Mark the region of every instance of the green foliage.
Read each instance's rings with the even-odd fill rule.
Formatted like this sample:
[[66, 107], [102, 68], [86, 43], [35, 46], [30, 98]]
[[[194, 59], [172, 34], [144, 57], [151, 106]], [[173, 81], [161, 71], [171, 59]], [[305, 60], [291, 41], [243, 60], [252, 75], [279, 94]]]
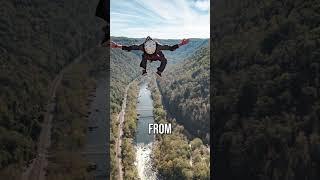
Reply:
[[110, 95], [111, 113], [117, 113], [120, 111], [123, 98], [123, 96], [126, 85], [138, 76], [139, 72], [139, 67], [140, 59], [134, 54], [130, 52], [126, 52], [118, 49], [111, 49], [110, 52], [110, 77], [111, 75], [110, 82]]
[[153, 149], [153, 157], [154, 165], [158, 172], [159, 176], [165, 179], [197, 179], [206, 180], [210, 178], [210, 155], [206, 147], [202, 143], [201, 139], [196, 138], [189, 143], [185, 135], [183, 134], [184, 130], [183, 126], [178, 125], [174, 120], [167, 120], [166, 113], [162, 105], [160, 93], [154, 80], [150, 84], [154, 106], [154, 113], [156, 123], [172, 123], [173, 129], [173, 134], [159, 135], [158, 134], [156, 143]]
[[159, 88], [161, 92], [166, 109], [178, 120], [177, 122], [183, 125], [193, 136], [200, 137], [206, 142], [209, 142], [210, 122], [209, 115], [210, 109], [209, 98], [210, 100], [209, 85], [210, 62], [209, 51], [209, 47], [205, 46], [198, 50], [188, 59], [182, 63], [168, 69], [166, 74], [159, 81]]
[[[185, 60], [189, 58], [193, 58], [191, 57], [198, 52], [201, 48], [206, 47], [208, 46], [209, 42], [209, 40], [207, 39], [203, 39], [191, 38], [188, 44], [180, 47], [174, 51], [163, 51], [164, 54], [168, 60], [168, 63], [171, 64], [177, 64], [184, 63]], [[172, 45], [180, 43], [181, 40], [171, 40], [161, 39], [158, 41], [162, 44], [167, 44]]]
[[80, 62], [71, 66], [64, 74], [62, 78], [61, 85], [58, 87], [56, 96], [57, 102], [55, 115], [53, 119], [52, 136], [51, 137], [52, 142], [50, 150], [50, 154], [52, 154], [52, 158], [50, 158], [48, 168], [48, 179], [79, 179], [83, 178], [87, 179], [91, 177], [87, 171], [88, 164], [87, 160], [81, 153], [85, 145], [87, 128], [87, 118], [86, 114], [88, 111], [90, 103], [88, 101], [89, 94], [94, 90], [96, 82], [96, 78], [100, 78], [103, 73], [99, 67], [106, 67], [104, 56], [106, 51], [103, 49], [96, 49], [82, 58]]
[[308, 1], [293, 0], [289, 1], [266, 0], [256, 1], [250, 0], [242, 1], [232, 0], [230, 1], [218, 1], [213, 5], [212, 16], [213, 27], [212, 31], [213, 37], [212, 45], [214, 74], [211, 89], [215, 94], [212, 101], [215, 108], [213, 115], [213, 143], [215, 158], [215, 171], [214, 175], [216, 179], [311, 179], [318, 179], [320, 175], [318, 170], [320, 166], [319, 156], [315, 155], [320, 149], [319, 134], [320, 127], [319, 120], [320, 105], [319, 90], [319, 72], [320, 62], [319, 45], [320, 33], [319, 25], [320, 21], [319, 2], [314, 0]]
[[196, 138], [194, 139], [190, 142], [190, 143], [192, 150], [194, 150], [202, 146], [203, 144], [202, 140], [200, 138]]
[[133, 139], [131, 138], [124, 138], [122, 144], [122, 163], [124, 170], [124, 179], [132, 180], [136, 180], [138, 176], [138, 173], [136, 168], [134, 164], [136, 155], [135, 149], [133, 145]]
[[[182, 62], [187, 58], [193, 55], [196, 51], [202, 47], [207, 46], [209, 42], [208, 39], [202, 39], [192, 38], [189, 43], [188, 45], [180, 47], [174, 51], [163, 51], [164, 54], [168, 60], [168, 63], [173, 64], [177, 64]], [[116, 37], [111, 37], [113, 41], [124, 45], [141, 44], [145, 41], [145, 38], [136, 38]], [[180, 40], [176, 39], [154, 39], [157, 41], [162, 44], [173, 45], [180, 43]], [[140, 58], [143, 52], [139, 51], [131, 51], [132, 53], [136, 55]]]
[[125, 116], [124, 127], [123, 131], [122, 152], [121, 151], [122, 157], [122, 163], [124, 171], [124, 179], [126, 179], [135, 180], [137, 176], [138, 178], [138, 173], [135, 164], [134, 164], [136, 156], [135, 148], [133, 143], [135, 135], [137, 123], [137, 116], [136, 109], [138, 93], [138, 86], [137, 82], [134, 81], [130, 86], [128, 90], [127, 99], [126, 111]]
[[[126, 52], [118, 49], [111, 49], [110, 52], [110, 107], [111, 117], [110, 148], [111, 169], [110, 178], [116, 178], [118, 174], [118, 169], [116, 166], [116, 157], [115, 146], [118, 133], [119, 124], [117, 116], [121, 109], [124, 92], [127, 85], [138, 76], [139, 72], [139, 65], [140, 59], [134, 54], [130, 52]], [[132, 139], [136, 128], [136, 123], [134, 118], [134, 114], [132, 100], [137, 101], [133, 99], [135, 91], [129, 90], [128, 95], [128, 101], [130, 110], [125, 113], [131, 114], [125, 117], [131, 120], [124, 124], [124, 132], [127, 137]], [[131, 175], [136, 174], [132, 167], [132, 164], [129, 164], [127, 171], [126, 170], [127, 177], [136, 177]], [[130, 144], [131, 152], [133, 152], [133, 146]], [[125, 42], [126, 38], [121, 38], [120, 39]], [[132, 87], [137, 88], [135, 83]], [[127, 159], [123, 159], [123, 161], [127, 161]]]
[[[201, 159], [195, 162], [198, 173], [193, 172], [193, 167], [190, 163], [190, 157], [193, 151], [190, 149], [187, 138], [183, 134], [185, 128], [174, 123], [174, 135], [158, 136], [159, 144], [154, 147], [154, 157], [155, 165], [158, 170], [160, 175], [167, 179], [193, 179], [191, 178], [205, 179], [209, 179], [209, 152], [204, 153], [200, 153]], [[174, 52], [164, 52], [170, 63], [178, 63], [188, 57], [191, 58], [184, 63], [184, 68], [189, 70], [187, 76], [197, 79], [191, 82], [198, 86], [195, 96], [201, 97], [200, 90], [206, 93], [201, 99], [201, 108], [208, 114], [209, 105], [207, 108], [209, 90], [204, 88], [203, 86], [209, 85], [209, 61], [208, 40], [198, 39], [192, 39], [188, 46], [180, 48]], [[125, 87], [128, 83], [138, 75], [141, 52], [135, 51], [127, 52], [117, 49], [111, 49], [111, 113], [118, 113], [120, 110]], [[129, 94], [135, 90], [129, 90], [126, 112], [126, 118], [124, 126], [124, 139], [122, 153], [122, 159], [125, 175], [127, 179], [132, 179], [137, 174], [133, 164], [135, 155], [132, 143], [136, 127], [136, 113], [135, 109], [136, 97]], [[152, 88], [152, 98], [154, 102], [154, 115], [156, 123], [167, 123], [167, 113], [164, 109], [161, 100], [161, 96], [159, 91], [153, 83]], [[122, 37], [112, 37], [112, 40], [125, 45], [138, 44], [142, 43], [144, 39], [134, 39]], [[116, 136], [118, 125], [115, 114], [112, 119], [112, 127], [111, 143], [115, 143]], [[164, 44], [175, 44], [179, 42], [178, 40], [158, 40]], [[194, 141], [195, 146], [194, 150], [198, 150], [204, 147], [201, 141], [201, 146], [196, 138]], [[117, 168], [112, 164], [112, 177], [116, 177], [117, 173]], [[181, 70], [176, 74], [170, 74], [170, 76], [177, 76], [182, 78], [185, 76]], [[198, 97], [192, 97], [186, 96], [191, 102]], [[199, 113], [198, 109], [192, 113]], [[205, 116], [201, 114], [199, 119]], [[176, 69], [180, 69], [178, 65]], [[176, 91], [182, 90], [178, 88]], [[115, 156], [115, 153], [110, 155]], [[207, 117], [207, 124], [209, 120]], [[180, 86], [180, 80], [178, 79]]]
[[110, 142], [110, 179], [116, 178], [118, 175], [118, 169], [116, 165], [116, 157], [117, 159], [115, 149], [115, 143]]
[[[62, 1], [47, 1], [43, 0], [25, 1], [1, 1], [0, 4], [0, 107], [0, 123], [2, 142], [6, 142], [10, 141], [10, 147], [0, 145], [0, 171], [9, 172], [15, 172], [8, 176], [19, 176], [19, 170], [26, 162], [35, 157], [36, 148], [36, 144], [40, 131], [40, 124], [43, 119], [43, 114], [48, 98], [48, 94], [49, 84], [61, 69], [70, 62], [82, 52], [96, 45], [97, 41], [97, 31], [101, 30], [96, 28], [97, 23], [94, 16], [94, 12], [96, 7], [96, 2], [85, 0], [80, 3], [76, 0]], [[12, 170], [6, 168], [10, 166], [16, 168]], [[14, 141], [14, 137], [20, 137]]]
[[0, 172], [0, 177], [15, 177], [20, 173], [16, 173], [16, 175], [11, 174], [13, 169], [10, 168], [14, 168], [18, 171], [20, 171], [19, 167], [16, 166], [11, 164], [12, 160], [16, 162], [22, 163], [28, 159], [28, 157], [24, 157], [20, 155], [25, 152], [27, 154], [33, 155], [32, 151], [34, 147], [31, 146], [35, 144], [33, 143], [31, 138], [26, 138], [19, 133], [15, 131], [9, 131], [5, 128], [0, 127], [0, 152], [1, 154], [0, 159], [1, 165], [0, 163], [0, 168], [2, 169], [6, 167], [10, 167], [5, 169], [5, 170]]

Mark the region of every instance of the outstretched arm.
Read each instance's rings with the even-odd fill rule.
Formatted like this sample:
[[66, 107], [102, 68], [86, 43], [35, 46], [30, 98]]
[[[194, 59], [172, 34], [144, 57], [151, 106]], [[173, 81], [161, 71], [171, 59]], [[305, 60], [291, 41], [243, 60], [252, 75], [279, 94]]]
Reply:
[[135, 50], [139, 50], [143, 51], [143, 45], [142, 44], [140, 45], [136, 45], [126, 46], [122, 46], [122, 50], [127, 50], [128, 51]]
[[185, 45], [185, 44], [189, 43], [189, 39], [182, 39], [180, 43], [172, 46], [168, 45], [163, 45], [158, 43], [158, 46], [159, 50], [168, 50], [173, 51], [180, 47], [181, 46]]
[[122, 48], [120, 49], [129, 51], [133, 50], [142, 50], [143, 52], [143, 45], [135, 45], [127, 46], [115, 43], [116, 42], [111, 42], [111, 45], [110, 43], [111, 48]]

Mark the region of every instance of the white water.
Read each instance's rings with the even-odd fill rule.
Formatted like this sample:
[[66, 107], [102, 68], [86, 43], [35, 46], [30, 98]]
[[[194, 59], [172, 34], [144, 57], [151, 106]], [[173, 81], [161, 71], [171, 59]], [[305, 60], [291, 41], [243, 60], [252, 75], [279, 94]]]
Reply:
[[150, 157], [152, 150], [151, 151], [152, 145], [152, 143], [151, 143], [147, 145], [144, 144], [140, 144], [136, 145], [136, 164], [138, 171], [139, 178], [142, 180], [155, 180], [157, 179], [156, 174], [152, 167], [151, 156]]

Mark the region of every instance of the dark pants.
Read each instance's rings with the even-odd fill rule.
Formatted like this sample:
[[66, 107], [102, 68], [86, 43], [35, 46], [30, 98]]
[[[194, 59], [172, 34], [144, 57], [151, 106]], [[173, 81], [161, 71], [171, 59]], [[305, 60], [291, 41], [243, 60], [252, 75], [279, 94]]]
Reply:
[[141, 68], [146, 69], [147, 65], [147, 60], [155, 61], [157, 60], [161, 61], [160, 67], [159, 67], [156, 69], [160, 72], [163, 72], [165, 68], [167, 63], [167, 59], [163, 56], [161, 58], [157, 59], [149, 59], [147, 55], [143, 54], [142, 57], [141, 64], [140, 62], [140, 67], [143, 67]]

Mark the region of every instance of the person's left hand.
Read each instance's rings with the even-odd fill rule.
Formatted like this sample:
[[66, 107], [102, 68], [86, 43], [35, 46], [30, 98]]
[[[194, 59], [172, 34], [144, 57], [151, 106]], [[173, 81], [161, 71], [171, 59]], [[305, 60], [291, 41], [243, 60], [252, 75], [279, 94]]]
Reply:
[[116, 43], [111, 41], [110, 44], [111, 48], [118, 48], [122, 46]]
[[182, 39], [179, 45], [181, 46], [189, 43], [189, 39]]

